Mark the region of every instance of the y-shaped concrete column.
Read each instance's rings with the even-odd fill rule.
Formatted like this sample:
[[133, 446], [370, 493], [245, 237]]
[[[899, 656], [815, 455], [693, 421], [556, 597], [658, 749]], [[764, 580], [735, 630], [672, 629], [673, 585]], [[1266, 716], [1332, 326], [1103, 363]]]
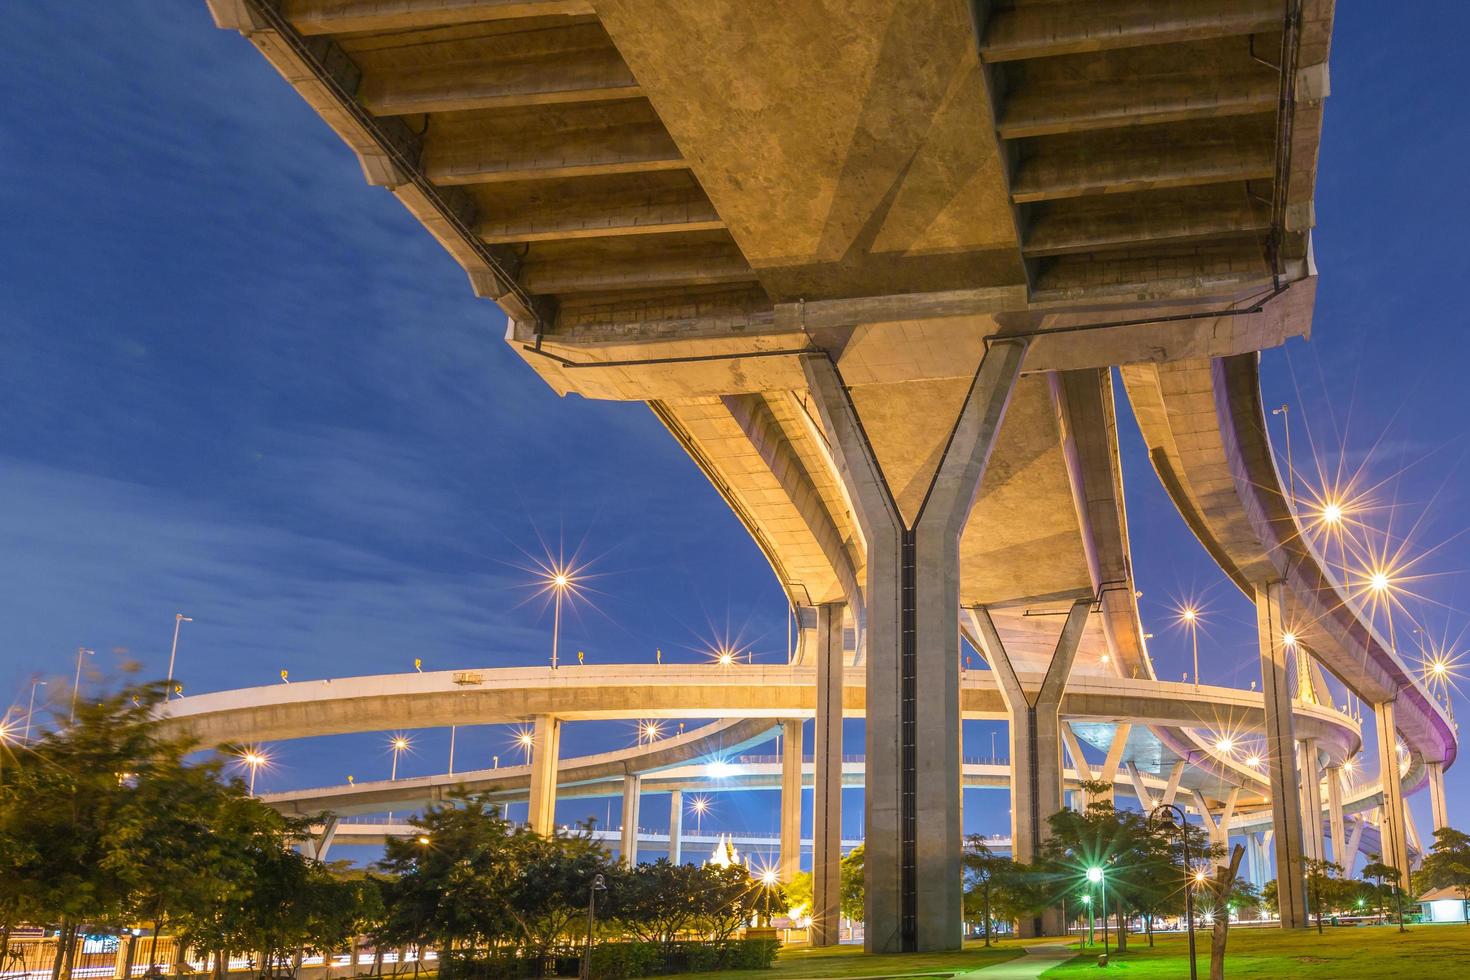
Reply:
[[1332, 855], [1333, 861], [1343, 867], [1345, 873], [1351, 876], [1351, 869], [1344, 859], [1346, 855], [1346, 832], [1342, 798], [1342, 770], [1340, 764], [1327, 767], [1326, 778], [1330, 830], [1332, 845]]
[[1427, 762], [1427, 770], [1431, 804], [1432, 830], [1436, 831], [1450, 826], [1449, 822], [1444, 783], [1443, 764], [1439, 762]]
[[1311, 738], [1300, 741], [1298, 772], [1300, 787], [1303, 825], [1303, 851], [1306, 858], [1319, 861], [1326, 859], [1322, 828], [1321, 772], [1316, 741]]
[[639, 824], [641, 792], [641, 776], [629, 774], [624, 776], [620, 858], [625, 866], [632, 867], [636, 865], [639, 840]]
[[557, 781], [557, 766], [559, 754], [560, 722], [554, 716], [539, 715], [534, 718], [533, 740], [531, 754], [531, 779], [528, 809], [528, 820], [531, 830], [540, 834], [549, 834], [554, 830]]
[[844, 642], [843, 603], [817, 606], [816, 643], [817, 696], [814, 735], [813, 823], [813, 906], [811, 918], [811, 941], [814, 946], [835, 946], [840, 939], [841, 806]]
[[1266, 762], [1269, 773], [1281, 928], [1306, 928], [1308, 923], [1303, 862], [1303, 837], [1293, 718], [1293, 704], [1289, 684], [1287, 636], [1283, 623], [1283, 585], [1277, 582], [1256, 587], [1256, 606], [1266, 728]]
[[668, 858], [671, 863], [675, 865], [682, 863], [682, 831], [683, 811], [682, 792], [674, 789], [670, 794], [670, 808]]
[[986, 350], [912, 525], [907, 524], [834, 363], [823, 353], [803, 356], [806, 378], [866, 546], [865, 606], [867, 646], [865, 946], [871, 953], [960, 949], [962, 934], [959, 669], [959, 536], [971, 510], [1019, 373], [1027, 343], [1020, 339], [997, 339]]
[[[1059, 708], [1089, 614], [1091, 599], [1082, 599], [1072, 604], [1040, 687], [1032, 693], [1024, 689], [987, 608], [978, 607], [971, 612], [972, 622], [982, 641], [1008, 711], [1010, 743], [1012, 853], [1017, 863], [1032, 864], [1048, 831], [1047, 818], [1062, 808], [1062, 739]], [[1021, 921], [1021, 936], [1058, 935], [1063, 930], [1059, 912], [1048, 913]]]
[[1397, 739], [1394, 702], [1389, 701], [1375, 705], [1375, 715], [1379, 770], [1383, 796], [1382, 812], [1383, 816], [1380, 829], [1383, 862], [1397, 869], [1402, 877], [1402, 886], [1407, 888], [1409, 869], [1405, 808], [1397, 750]]
[[789, 882], [800, 869], [803, 745], [803, 723], [799, 720], [782, 721], [782, 752], [780, 842], [778, 872], [781, 882]]

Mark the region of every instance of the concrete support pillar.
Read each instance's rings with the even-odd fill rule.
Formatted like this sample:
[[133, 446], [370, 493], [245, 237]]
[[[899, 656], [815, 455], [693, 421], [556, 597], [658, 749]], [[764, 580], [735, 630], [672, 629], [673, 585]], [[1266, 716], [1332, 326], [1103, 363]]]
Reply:
[[1407, 825], [1398, 758], [1394, 702], [1390, 701], [1375, 705], [1375, 715], [1379, 770], [1383, 796], [1382, 815], [1380, 830], [1383, 862], [1397, 869], [1403, 879], [1402, 886], [1407, 887], [1410, 868], [1407, 843]]
[[831, 946], [839, 943], [840, 915], [841, 818], [844, 635], [843, 618], [844, 604], [836, 603], [817, 607], [816, 643], [817, 695], [814, 734], [813, 825], [813, 906], [811, 914], [811, 941], [813, 946]]
[[1263, 866], [1259, 832], [1247, 832], [1245, 842], [1245, 853], [1247, 869], [1247, 880], [1258, 890], [1263, 887], [1265, 880], [1263, 873]]
[[800, 870], [803, 756], [803, 722], [799, 720], [782, 721], [782, 761], [780, 815], [780, 842], [778, 872], [781, 882], [789, 882]]
[[1314, 860], [1324, 860], [1326, 855], [1323, 837], [1322, 824], [1321, 772], [1317, 747], [1315, 739], [1304, 739], [1299, 743], [1298, 762], [1303, 826], [1303, 852], [1305, 857]]
[[555, 813], [560, 730], [560, 721], [553, 716], [540, 714], [534, 718], [533, 739], [531, 754], [531, 779], [528, 809], [528, 821], [531, 831], [540, 834], [550, 834], [555, 826]]
[[682, 791], [674, 790], [670, 794], [669, 840], [668, 851], [668, 860], [675, 865], [682, 863], [682, 834], [683, 808]]
[[1256, 607], [1266, 727], [1266, 763], [1269, 775], [1281, 928], [1306, 928], [1308, 924], [1304, 871], [1302, 862], [1303, 842], [1300, 795], [1295, 762], [1295, 743], [1286, 636], [1283, 620], [1283, 585], [1278, 582], [1256, 586]]
[[333, 814], [328, 814], [324, 819], [324, 826], [320, 838], [315, 842], [314, 855], [317, 860], [325, 862], [328, 854], [334, 842], [339, 825], [339, 817]]
[[866, 548], [865, 606], [867, 646], [865, 945], [869, 952], [959, 950], [962, 938], [959, 714], [959, 536], [971, 510], [1019, 373], [1027, 342], [1022, 339], [998, 339], [986, 349], [912, 524], [908, 523], [861, 426], [855, 406], [833, 362], [824, 354], [804, 355], [802, 364], [840, 475], [859, 522]]
[[1343, 868], [1346, 873], [1351, 874], [1351, 869], [1344, 861], [1346, 850], [1345, 823], [1342, 798], [1341, 765], [1327, 767], [1326, 775], [1329, 821], [1332, 845], [1332, 860]]
[[620, 856], [622, 862], [625, 866], [632, 867], [636, 865], [639, 840], [639, 823], [641, 792], [641, 776], [629, 774], [624, 776], [623, 784]]
[[[1087, 623], [1091, 598], [1074, 602], [1065, 621], [1041, 686], [1033, 692], [1024, 689], [987, 609], [979, 607], [971, 612], [972, 621], [983, 644], [1009, 714], [1011, 778], [1012, 856], [1018, 863], [1032, 864], [1049, 830], [1047, 818], [1062, 808], [1062, 737], [1059, 707]], [[1060, 935], [1063, 927], [1059, 910], [1048, 910], [1045, 914], [1021, 921], [1021, 936]]]
[[1439, 762], [1427, 762], [1427, 769], [1431, 806], [1432, 830], [1436, 831], [1450, 826], [1444, 784], [1443, 764]]

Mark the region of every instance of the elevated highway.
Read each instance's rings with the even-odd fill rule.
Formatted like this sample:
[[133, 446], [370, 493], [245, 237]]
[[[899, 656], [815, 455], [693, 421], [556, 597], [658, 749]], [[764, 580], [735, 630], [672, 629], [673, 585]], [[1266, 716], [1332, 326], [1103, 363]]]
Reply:
[[[866, 716], [867, 943], [874, 950], [948, 949], [960, 943], [960, 718], [1005, 717], [1011, 728], [1013, 839], [1018, 860], [1032, 857], [1063, 791], [1063, 744], [1080, 770], [1088, 742], [1148, 778], [1186, 767], [1206, 809], [1269, 798], [1285, 927], [1305, 925], [1301, 859], [1321, 852], [1321, 780], [1357, 742], [1321, 703], [1317, 662], [1376, 707], [1386, 845], [1405, 870], [1403, 788], [1392, 746], [1401, 734], [1411, 753], [1406, 780], [1438, 786], [1457, 736], [1404, 664], [1333, 584], [1285, 503], [1260, 414], [1256, 353], [1310, 333], [1316, 282], [1309, 237], [1333, 8], [1330, 0], [1055, 1], [869, 0], [753, 7], [738, 0], [398, 0], [207, 0], [219, 26], [240, 31], [360, 157], [366, 179], [393, 192], [506, 315], [505, 340], [558, 394], [646, 402], [762, 547], [803, 626], [796, 665], [727, 676], [619, 676], [608, 694], [566, 671], [449, 690], [442, 679], [407, 679], [395, 690], [359, 678], [343, 698], [292, 687], [178, 703], [204, 737], [287, 737], [336, 728], [537, 717], [537, 739], [555, 759], [559, 719], [672, 715], [733, 719], [816, 718], [816, 942], [834, 939], [843, 712]], [[1138, 616], [1117, 443], [1112, 368], [1119, 367], [1164, 485], [1206, 548], [1257, 604], [1264, 696], [1210, 690], [1202, 702], [1155, 678]], [[1264, 774], [1254, 773], [1200, 735], [1227, 723], [1265, 732]], [[555, 773], [543, 767], [528, 786], [533, 817], [549, 827]], [[960, 671], [961, 629], [991, 667], [984, 677]]]

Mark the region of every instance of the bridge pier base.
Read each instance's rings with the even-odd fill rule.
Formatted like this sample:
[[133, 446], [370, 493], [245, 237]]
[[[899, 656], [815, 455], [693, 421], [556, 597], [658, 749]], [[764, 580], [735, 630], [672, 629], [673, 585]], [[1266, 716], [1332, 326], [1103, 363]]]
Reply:
[[1410, 870], [1407, 843], [1407, 824], [1398, 757], [1394, 701], [1388, 701], [1374, 705], [1379, 770], [1383, 799], [1380, 831], [1383, 862], [1397, 869], [1400, 875], [1399, 887], [1406, 887]]
[[560, 731], [560, 720], [551, 715], [537, 715], [534, 720], [531, 754], [531, 778], [528, 808], [528, 822], [531, 830], [539, 834], [547, 835], [554, 831]]
[[782, 721], [780, 821], [780, 834], [778, 876], [783, 883], [789, 882], [800, 869], [802, 799], [803, 737], [803, 722], [799, 720]]
[[811, 914], [811, 942], [813, 946], [833, 946], [839, 942], [840, 906], [842, 751], [844, 642], [844, 604], [834, 603], [817, 606], [816, 666], [817, 670], [816, 715], [814, 730], [813, 829], [813, 908]]
[[632, 867], [637, 864], [639, 839], [638, 830], [641, 796], [641, 776], [632, 774], [624, 775], [623, 785], [620, 860], [625, 866]]
[[1266, 764], [1269, 772], [1279, 913], [1282, 929], [1306, 928], [1308, 924], [1303, 859], [1303, 838], [1300, 789], [1297, 777], [1292, 698], [1288, 682], [1288, 644], [1283, 619], [1284, 587], [1279, 581], [1256, 587], [1256, 606], [1266, 731]]
[[909, 952], [959, 949], [962, 941], [961, 822], [959, 656], [959, 538], [977, 493], [1019, 373], [1027, 341], [997, 338], [985, 351], [923, 496], [905, 495], [913, 515], [905, 513], [862, 426], [856, 406], [833, 361], [825, 354], [803, 355], [803, 369], [839, 473], [862, 530], [867, 553], [865, 589], [867, 700], [866, 748], [865, 947], [869, 952]]
[[[1087, 623], [1091, 598], [1075, 601], [1065, 621], [1040, 688], [1033, 692], [1024, 689], [987, 609], [979, 606], [970, 613], [1009, 713], [1012, 855], [1019, 864], [1034, 863], [1039, 847], [1048, 835], [1047, 818], [1062, 808], [1062, 746], [1060, 704]], [[1020, 920], [1021, 937], [1061, 935], [1064, 929], [1059, 909], [1048, 909], [1044, 914]]]
[[669, 840], [667, 856], [671, 864], [678, 865], [682, 862], [682, 839], [683, 805], [682, 791], [673, 790], [670, 795]]

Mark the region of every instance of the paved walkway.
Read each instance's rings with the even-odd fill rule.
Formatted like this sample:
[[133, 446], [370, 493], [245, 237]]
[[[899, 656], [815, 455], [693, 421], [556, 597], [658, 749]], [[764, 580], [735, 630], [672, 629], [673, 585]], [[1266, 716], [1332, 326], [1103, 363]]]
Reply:
[[1039, 945], [1027, 947], [1024, 956], [964, 975], [975, 980], [1035, 980], [1046, 970], [1065, 962], [1076, 955], [1076, 951], [1062, 945]]

